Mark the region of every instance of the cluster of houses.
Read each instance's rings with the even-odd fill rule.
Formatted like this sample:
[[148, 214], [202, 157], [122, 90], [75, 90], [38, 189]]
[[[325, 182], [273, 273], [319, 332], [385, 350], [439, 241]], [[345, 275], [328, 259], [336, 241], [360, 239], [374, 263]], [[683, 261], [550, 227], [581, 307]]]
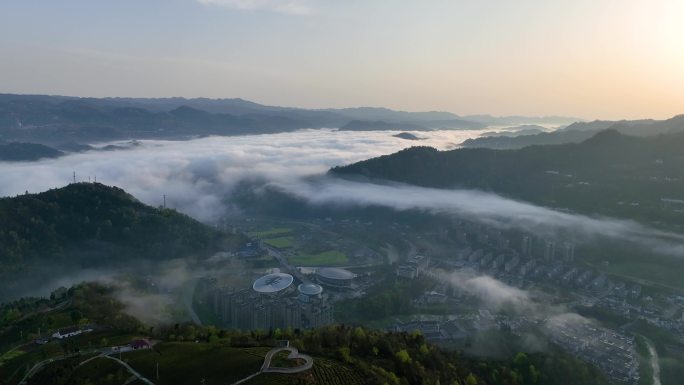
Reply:
[[[90, 326], [86, 326], [82, 327], [78, 326], [73, 326], [65, 328], [59, 329], [50, 336], [54, 339], [59, 340], [68, 339], [82, 334], [89, 333], [94, 331], [94, 327]], [[148, 349], [152, 347], [152, 343], [147, 339], [134, 339], [128, 345], [115, 347], [111, 350], [116, 351], [133, 350]], [[42, 345], [48, 343], [50, 339], [44, 338], [35, 339], [35, 343]]]
[[596, 326], [589, 323], [573, 322], [575, 323], [547, 324], [545, 329], [551, 340], [576, 356], [594, 365], [615, 382], [619, 383], [636, 385], [640, 380], [638, 356], [634, 337], [625, 335], [614, 331]]
[[413, 279], [420, 276], [428, 269], [430, 262], [429, 257], [422, 255], [416, 255], [409, 258], [407, 262], [398, 266], [396, 272], [397, 276], [406, 278]]
[[[482, 226], [463, 223], [454, 233], [450, 233], [462, 246], [447, 258], [435, 262], [441, 267], [449, 269], [470, 269], [495, 277], [503, 282], [519, 287], [533, 287], [542, 282], [553, 282], [576, 292], [580, 297], [594, 299], [589, 306], [604, 306], [601, 300], [608, 302], [614, 307], [627, 308], [638, 314], [642, 307], [630, 305], [627, 301], [638, 301], [641, 296], [641, 286], [609, 278], [606, 274], [592, 269], [582, 268], [575, 264], [575, 247], [573, 243], [538, 238], [523, 234], [513, 248], [507, 234]], [[635, 384], [639, 382], [639, 368], [634, 338], [609, 329], [581, 324], [568, 324], [545, 330], [551, 340], [576, 356], [595, 365], [616, 383]], [[504, 317], [480, 314], [474, 319], [416, 319], [406, 322], [399, 322], [393, 326], [394, 330], [404, 331], [419, 330], [431, 341], [452, 343], [468, 337], [471, 333], [465, 325], [473, 321], [473, 327], [503, 327], [507, 330], [538, 330], [540, 325], [529, 325], [534, 320], [527, 320], [523, 317]], [[414, 279], [424, 274], [431, 275], [428, 269], [430, 262], [429, 257], [415, 256], [397, 267], [395, 275], [409, 279]], [[452, 293], [438, 286], [413, 300], [416, 306], [449, 302]]]
[[71, 327], [60, 329], [53, 333], [52, 337], [59, 340], [68, 338], [76, 336], [84, 333], [88, 333], [93, 331], [93, 327], [87, 326], [82, 328], [78, 326], [71, 326]]

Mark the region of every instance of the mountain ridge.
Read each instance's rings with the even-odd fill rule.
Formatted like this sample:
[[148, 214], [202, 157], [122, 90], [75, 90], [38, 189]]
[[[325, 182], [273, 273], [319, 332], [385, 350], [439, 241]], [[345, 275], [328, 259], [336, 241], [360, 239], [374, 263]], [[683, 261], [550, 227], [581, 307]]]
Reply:
[[670, 208], [663, 199], [682, 199], [684, 188], [684, 159], [680, 155], [684, 142], [684, 132], [650, 137], [632, 137], [615, 130], [605, 130], [578, 144], [535, 145], [517, 149], [506, 150], [483, 148], [467, 148], [445, 151], [439, 151], [430, 147], [412, 147], [396, 153], [330, 169], [329, 175], [346, 178], [363, 177], [369, 179], [386, 180], [425, 187], [449, 189], [454, 188], [479, 189], [541, 205], [571, 210], [591, 215], [595, 214], [649, 221], [657, 221], [681, 230], [681, 216], [676, 209]]
[[684, 115], [677, 115], [671, 118], [663, 120], [655, 120], [649, 119], [629, 121], [625, 120], [619, 121], [604, 121], [598, 120], [590, 122], [577, 122], [555, 131], [528, 135], [521, 135], [512, 137], [500, 136], [495, 137], [489, 136], [484, 136], [467, 140], [461, 143], [462, 147], [474, 148], [517, 149], [533, 145], [553, 145], [573, 143], [579, 143], [588, 139], [602, 130], [612, 129], [627, 135], [638, 136], [654, 136], [664, 134], [670, 134], [684, 131]]
[[[0, 140], [32, 142], [51, 145], [67, 142], [91, 143], [114, 140], [137, 139], [178, 139], [210, 135], [238, 135], [286, 132], [307, 128], [340, 128], [354, 121], [381, 121], [397, 125], [415, 125], [431, 129], [452, 128], [481, 128], [489, 124], [478, 121], [472, 121], [449, 112], [439, 111], [409, 112], [377, 107], [367, 107], [314, 109], [268, 106], [237, 98], [232, 99], [184, 98], [84, 98], [60, 96], [0, 94]], [[545, 118], [529, 118], [535, 120]]]

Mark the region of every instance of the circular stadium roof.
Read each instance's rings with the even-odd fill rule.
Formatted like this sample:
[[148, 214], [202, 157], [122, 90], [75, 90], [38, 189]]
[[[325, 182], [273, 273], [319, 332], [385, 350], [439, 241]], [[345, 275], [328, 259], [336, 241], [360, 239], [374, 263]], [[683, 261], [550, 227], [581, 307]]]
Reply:
[[354, 278], [355, 274], [347, 270], [339, 268], [330, 268], [327, 267], [323, 268], [319, 268], [316, 272], [317, 275], [321, 277], [333, 280], [350, 280]]
[[281, 273], [272, 273], [264, 276], [256, 280], [253, 284], [253, 289], [258, 292], [263, 293], [273, 293], [278, 292], [285, 289], [291, 285], [293, 281], [293, 276], [289, 274]]
[[323, 289], [320, 285], [311, 283], [306, 283], [308, 284], [300, 284], [298, 287], [298, 291], [303, 294], [311, 296], [318, 295], [322, 293]]

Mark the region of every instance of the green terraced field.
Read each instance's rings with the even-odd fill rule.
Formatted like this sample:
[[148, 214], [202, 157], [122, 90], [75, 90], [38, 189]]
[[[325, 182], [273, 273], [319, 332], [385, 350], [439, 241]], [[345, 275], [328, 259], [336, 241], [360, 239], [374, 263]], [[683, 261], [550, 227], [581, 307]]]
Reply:
[[296, 374], [263, 373], [244, 383], [244, 385], [365, 385], [368, 383], [355, 370], [342, 364], [332, 360], [314, 357], [314, 365], [312, 370]]

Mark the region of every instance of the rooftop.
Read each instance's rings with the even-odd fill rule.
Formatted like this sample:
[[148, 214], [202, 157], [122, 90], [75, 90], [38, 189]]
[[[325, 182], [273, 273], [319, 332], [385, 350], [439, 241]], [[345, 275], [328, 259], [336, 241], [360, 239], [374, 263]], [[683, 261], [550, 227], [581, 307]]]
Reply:
[[285, 289], [290, 286], [293, 282], [293, 276], [289, 274], [281, 273], [272, 273], [274, 274], [269, 274], [258, 279], [253, 283], [253, 290], [254, 290], [260, 293], [273, 293], [278, 292]]
[[303, 294], [312, 296], [313, 295], [318, 295], [322, 293], [323, 289], [320, 285], [315, 284], [311, 283], [307, 283], [305, 284], [300, 284], [298, 287], [298, 291]]
[[350, 280], [354, 278], [355, 274], [347, 270], [339, 268], [333, 268], [325, 267], [317, 269], [316, 274], [324, 278], [330, 279], [341, 280]]

